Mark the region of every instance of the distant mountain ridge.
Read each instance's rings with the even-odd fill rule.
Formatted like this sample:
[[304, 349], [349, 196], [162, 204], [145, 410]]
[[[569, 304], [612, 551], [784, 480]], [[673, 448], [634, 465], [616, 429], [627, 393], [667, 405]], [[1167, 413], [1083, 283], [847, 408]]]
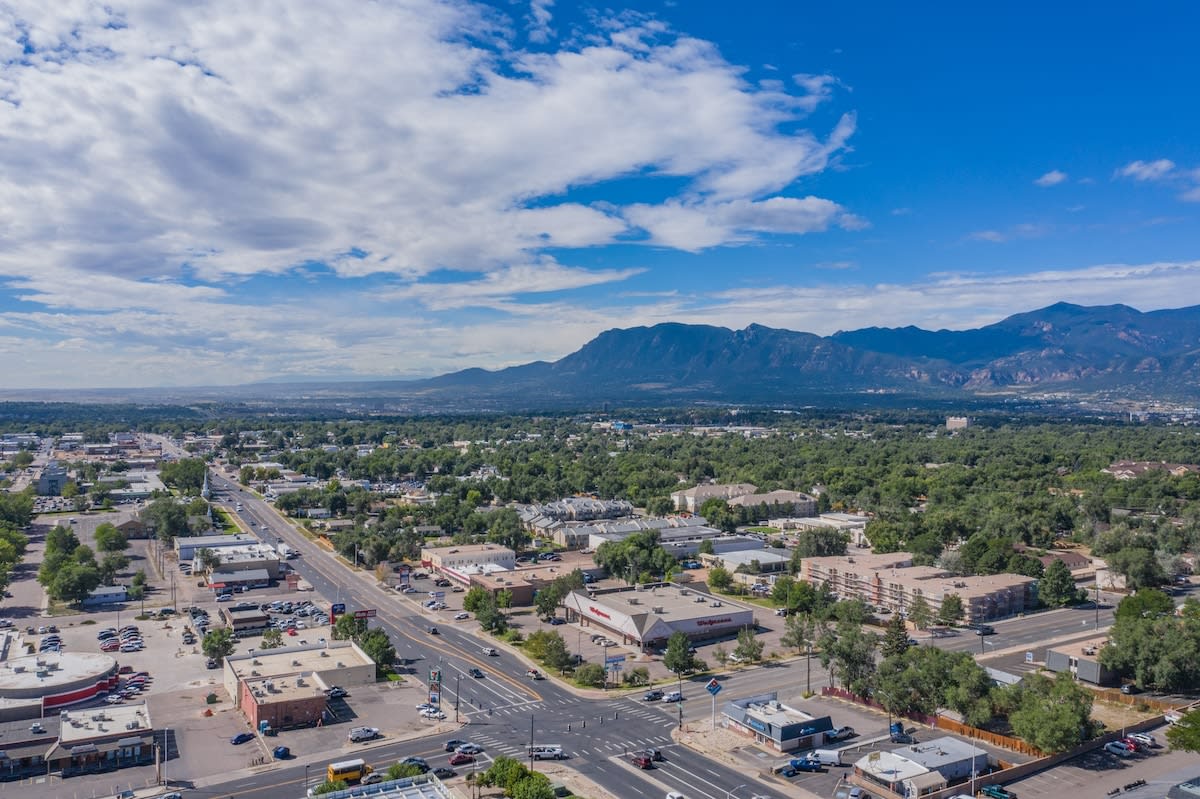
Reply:
[[537, 362], [495, 371], [470, 369], [407, 385], [429, 393], [452, 390], [500, 398], [533, 393], [549, 401], [571, 398], [702, 397], [725, 400], [776, 400], [797, 392], [829, 393], [879, 391], [956, 393], [1039, 388], [1059, 390], [1126, 392], [1136, 396], [1166, 390], [1177, 396], [1200, 396], [1200, 306], [1144, 313], [1125, 305], [1088, 307], [1061, 302], [1042, 309], [1014, 315], [982, 328], [960, 331], [870, 327], [821, 336], [753, 324], [742, 330], [677, 323], [605, 331], [576, 351], [554, 362]]

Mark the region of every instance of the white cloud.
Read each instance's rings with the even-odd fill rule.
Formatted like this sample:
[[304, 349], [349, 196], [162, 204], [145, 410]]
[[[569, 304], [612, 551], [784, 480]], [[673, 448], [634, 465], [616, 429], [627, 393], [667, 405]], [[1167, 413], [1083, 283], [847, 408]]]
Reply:
[[1152, 161], [1146, 161], [1136, 160], [1116, 170], [1116, 176], [1131, 178], [1137, 181], [1153, 181], [1163, 179], [1175, 169], [1175, 163], [1167, 159], [1160, 159]]
[[761, 201], [737, 200], [721, 203], [705, 203], [687, 204], [671, 202], [660, 205], [632, 205], [625, 212], [631, 224], [649, 233], [649, 243], [695, 252], [720, 244], [751, 239], [754, 234], [802, 234], [827, 231], [831, 226], [856, 231], [868, 224], [838, 204], [826, 199], [810, 196], [803, 198], [776, 197]]
[[993, 230], [983, 230], [970, 233], [967, 238], [973, 240], [990, 242], [995, 243], [1001, 243], [1007, 240], [1007, 236], [999, 231]]
[[1067, 180], [1068, 176], [1066, 173], [1058, 170], [1052, 170], [1042, 175], [1033, 182], [1040, 187], [1049, 187], [1057, 185]]
[[530, 41], [543, 44], [553, 38], [554, 32], [551, 26], [552, 16], [551, 10], [554, 5], [554, 0], [531, 0], [530, 5], [528, 32]]
[[[144, 281], [229, 283], [321, 262], [347, 278], [382, 273], [411, 278], [446, 268], [487, 272], [530, 261], [546, 248], [586, 248], [608, 244], [626, 231], [620, 207], [572, 203], [567, 192], [624, 178], [680, 177], [679, 193], [662, 206], [768, 201], [798, 178], [825, 170], [854, 132], [853, 114], [822, 135], [797, 126], [834, 83], [828, 76], [807, 77], [796, 92], [754, 86], [708, 42], [675, 34], [659, 22], [610, 18], [582, 45], [535, 52], [514, 46], [511, 21], [484, 5], [428, 0], [382, 3], [354, 0], [334, 6], [271, 0], [180, 5], [172, 0], [116, 0], [110, 3], [19, 0], [0, 6], [0, 52], [10, 56], [0, 76], [0, 212], [6, 223], [0, 275], [24, 279], [36, 262], [45, 281], [79, 285], [95, 276], [121, 277], [136, 294]], [[551, 2], [532, 0], [533, 37], [551, 35]], [[706, 247], [740, 241], [746, 232], [721, 226], [701, 233]]]

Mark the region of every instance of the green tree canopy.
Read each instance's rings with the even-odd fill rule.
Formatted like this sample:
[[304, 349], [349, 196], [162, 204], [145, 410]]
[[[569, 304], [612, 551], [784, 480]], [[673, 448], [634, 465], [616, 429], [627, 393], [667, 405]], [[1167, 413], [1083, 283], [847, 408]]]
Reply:
[[205, 634], [201, 642], [201, 649], [205, 656], [219, 661], [232, 654], [236, 648], [237, 641], [231, 629], [224, 627], [218, 627]]
[[729, 589], [733, 582], [732, 576], [728, 570], [719, 566], [715, 566], [710, 569], [707, 581], [708, 585], [715, 590], [725, 591]]
[[1090, 717], [1093, 700], [1091, 692], [1076, 682], [1070, 673], [1061, 672], [1052, 680], [1040, 674], [1029, 674], [1017, 685], [1007, 689], [1015, 694], [1014, 710], [1008, 715], [1013, 731], [1022, 739], [1046, 753], [1058, 753], [1071, 748], [1092, 735], [1092, 725]]
[[689, 674], [697, 670], [697, 664], [695, 656], [690, 652], [691, 643], [686, 634], [681, 631], [675, 631], [668, 639], [666, 651], [663, 662], [665, 667], [670, 671], [678, 675], [684, 675]]

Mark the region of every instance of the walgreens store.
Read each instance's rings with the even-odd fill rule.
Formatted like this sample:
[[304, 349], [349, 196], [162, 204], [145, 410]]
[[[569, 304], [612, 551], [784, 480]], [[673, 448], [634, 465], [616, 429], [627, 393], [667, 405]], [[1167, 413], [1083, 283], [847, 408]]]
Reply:
[[682, 630], [692, 641], [727, 636], [755, 623], [753, 608], [689, 588], [667, 583], [661, 583], [593, 592], [573, 591], [563, 599], [568, 621], [595, 628], [623, 644], [642, 648], [663, 646], [672, 633]]

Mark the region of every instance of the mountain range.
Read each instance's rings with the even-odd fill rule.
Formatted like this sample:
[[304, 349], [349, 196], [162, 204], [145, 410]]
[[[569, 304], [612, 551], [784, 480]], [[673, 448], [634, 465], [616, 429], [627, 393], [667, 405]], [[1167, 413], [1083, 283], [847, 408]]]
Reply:
[[553, 362], [536, 362], [494, 371], [471, 369], [396, 386], [427, 395], [450, 394], [502, 400], [523, 396], [532, 404], [604, 399], [617, 401], [709, 399], [727, 401], [772, 400], [814, 394], [879, 393], [981, 395], [1003, 392], [1096, 392], [1148, 399], [1157, 395], [1190, 400], [1200, 395], [1200, 306], [1143, 313], [1125, 305], [1087, 307], [1060, 302], [979, 328], [959, 331], [869, 327], [822, 336], [753, 324], [741, 330], [677, 323], [605, 331], [577, 351]]

